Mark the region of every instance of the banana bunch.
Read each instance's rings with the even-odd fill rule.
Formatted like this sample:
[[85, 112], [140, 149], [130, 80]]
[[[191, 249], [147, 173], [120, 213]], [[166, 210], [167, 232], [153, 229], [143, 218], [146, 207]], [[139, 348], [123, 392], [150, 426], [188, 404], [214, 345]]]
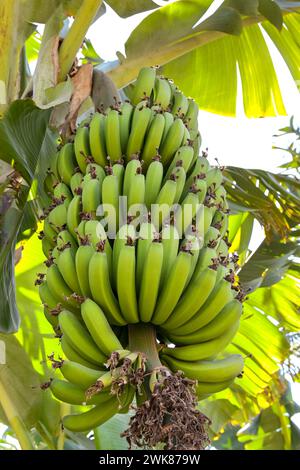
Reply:
[[[59, 368], [64, 380], [56, 378], [51, 383], [52, 392], [59, 399], [75, 405], [86, 404], [89, 411], [65, 417], [64, 426], [73, 431], [89, 430], [110, 418], [114, 414], [126, 410], [139, 391], [137, 375], [148, 368], [138, 352], [128, 350], [128, 325], [149, 324], [155, 327], [157, 334], [157, 347], [161, 363], [174, 372], [180, 370], [189, 378], [197, 380], [197, 396], [201, 399], [225, 389], [243, 372], [243, 358], [237, 354], [223, 357], [222, 353], [232, 341], [239, 327], [243, 296], [236, 274], [237, 257], [229, 252], [228, 233], [228, 207], [221, 168], [210, 166], [205, 153], [199, 156], [198, 108], [195, 102], [187, 97], [169, 80], [158, 75], [155, 68], [144, 68], [140, 72], [131, 95], [131, 101], [119, 102], [104, 112], [97, 112], [77, 129], [74, 139], [62, 146], [53, 160], [46, 176], [45, 185], [51, 198], [51, 204], [44, 212], [44, 227], [40, 236], [46, 260], [47, 273], [38, 277], [37, 282], [46, 317], [60, 338], [64, 357]], [[156, 370], [151, 373], [151, 389], [155, 388], [160, 373]], [[119, 384], [121, 392], [114, 395], [115, 384]]]

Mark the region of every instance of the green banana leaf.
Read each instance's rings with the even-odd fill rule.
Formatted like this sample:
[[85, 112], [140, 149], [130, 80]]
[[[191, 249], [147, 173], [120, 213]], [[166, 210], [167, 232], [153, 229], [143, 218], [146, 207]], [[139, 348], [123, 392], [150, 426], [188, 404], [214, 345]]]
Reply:
[[[11, 198], [11, 193], [6, 191], [1, 194], [1, 223], [2, 227], [1, 236], [0, 263], [0, 297], [3, 299], [0, 312], [0, 331], [8, 333], [18, 329], [19, 317], [15, 300], [14, 277], [14, 252], [17, 239], [26, 211], [26, 203], [28, 199], [33, 200], [36, 196], [37, 189], [41, 189], [42, 180], [45, 174], [45, 169], [49, 166], [48, 162], [55, 149], [53, 135], [47, 128], [50, 112], [37, 109], [31, 100], [15, 101], [0, 122], [0, 158], [9, 164], [13, 164], [22, 179], [19, 190], [13, 192], [15, 199]], [[39, 183], [32, 187], [37, 170], [39, 170]], [[40, 190], [41, 198], [44, 193]]]
[[230, 116], [236, 115], [238, 71], [241, 77], [245, 113], [249, 117], [273, 116], [286, 113], [269, 47], [261, 28], [273, 41], [286, 62], [295, 81], [300, 79], [299, 60], [300, 52], [298, 40], [300, 25], [298, 11], [300, 4], [281, 1], [280, 6], [270, 0], [258, 1], [249, 0], [223, 2], [219, 8], [202, 21], [204, 15], [212, 4], [212, 0], [180, 0], [158, 9], [144, 19], [131, 34], [126, 44], [126, 57], [121, 59], [120, 65], [108, 73], [119, 87], [124, 87], [134, 80], [141, 66], [158, 64], [165, 75], [173, 79], [185, 94], [192, 96], [203, 110]]

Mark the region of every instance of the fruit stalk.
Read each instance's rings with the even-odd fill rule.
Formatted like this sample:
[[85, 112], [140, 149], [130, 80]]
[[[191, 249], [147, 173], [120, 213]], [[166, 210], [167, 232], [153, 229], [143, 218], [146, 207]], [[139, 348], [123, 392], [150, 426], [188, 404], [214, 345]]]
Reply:
[[147, 359], [147, 371], [151, 372], [155, 368], [159, 368], [163, 367], [159, 358], [157, 347], [156, 336], [156, 331], [153, 325], [147, 324], [137, 323], [139, 324], [132, 324], [128, 325], [129, 343], [129, 348], [131, 351], [135, 351], [144, 353]]

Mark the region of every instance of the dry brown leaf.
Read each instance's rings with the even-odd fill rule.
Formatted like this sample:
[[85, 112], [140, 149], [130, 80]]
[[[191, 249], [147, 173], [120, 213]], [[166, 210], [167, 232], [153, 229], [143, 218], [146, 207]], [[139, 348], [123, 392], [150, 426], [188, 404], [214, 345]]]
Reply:
[[93, 68], [92, 64], [85, 64], [78, 68], [77, 73], [72, 76], [73, 92], [71, 99], [69, 112], [67, 118], [67, 122], [72, 132], [76, 129], [76, 120], [78, 112], [81, 105], [91, 94], [92, 84]]

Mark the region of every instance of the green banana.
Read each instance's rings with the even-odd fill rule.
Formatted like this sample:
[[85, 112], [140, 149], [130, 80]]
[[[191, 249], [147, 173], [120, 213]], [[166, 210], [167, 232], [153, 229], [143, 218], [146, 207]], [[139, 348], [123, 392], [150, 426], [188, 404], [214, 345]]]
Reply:
[[51, 223], [50, 225], [49, 221], [47, 217], [44, 221], [43, 230], [43, 232], [46, 238], [47, 238], [52, 241], [51, 242], [55, 243], [57, 238], [57, 234], [56, 230], [53, 229]]
[[77, 165], [74, 150], [74, 145], [71, 143], [66, 143], [59, 152], [57, 162], [57, 170], [59, 175], [61, 179], [65, 184], [70, 185], [71, 179]]
[[148, 209], [151, 209], [151, 204], [154, 204], [157, 199], [159, 192], [160, 192], [164, 169], [159, 156], [156, 156], [150, 164], [147, 170], [145, 177], [145, 203]]
[[127, 244], [121, 248], [118, 259], [117, 274], [117, 285], [118, 299], [123, 316], [127, 321], [129, 323], [138, 323], [139, 321], [136, 291], [135, 270], [136, 266], [135, 249], [134, 245]]
[[125, 102], [121, 104], [119, 119], [120, 136], [122, 155], [126, 154], [127, 145], [131, 126], [131, 121], [133, 112], [133, 108], [132, 104], [128, 102]]
[[[143, 206], [145, 197], [145, 177], [142, 173], [133, 175], [129, 190], [127, 202], [128, 208], [128, 216], [134, 216], [141, 210], [141, 206]], [[131, 206], [136, 206], [134, 207]]]
[[152, 114], [152, 110], [146, 106], [139, 109], [136, 108], [134, 114], [137, 113], [137, 117], [133, 116], [136, 122], [132, 124], [131, 130], [128, 141], [126, 152], [127, 157], [127, 161], [134, 155], [141, 152], [148, 127]]
[[89, 268], [89, 281], [91, 293], [93, 298], [103, 310], [110, 323], [114, 325], [124, 325], [127, 323], [122, 316], [117, 300], [114, 295], [110, 282], [109, 269], [107, 258], [107, 253], [99, 251], [94, 253], [90, 261]]
[[234, 292], [231, 288], [231, 284], [227, 280], [222, 279], [214, 288], [206, 301], [195, 315], [178, 328], [171, 331], [177, 334], [180, 332], [181, 335], [189, 334], [201, 328], [206, 325], [214, 319], [226, 305], [229, 302], [234, 299]]
[[97, 178], [89, 180], [83, 184], [82, 195], [82, 208], [84, 213], [91, 213], [94, 217], [96, 214], [96, 212], [101, 202], [101, 195], [102, 185]]
[[219, 168], [215, 167], [208, 170], [208, 172], [206, 174], [206, 179], [207, 187], [208, 187], [212, 186], [214, 190], [218, 189], [221, 185], [223, 181], [223, 176], [222, 172]]
[[193, 149], [191, 146], [187, 145], [185, 146], [181, 146], [177, 151], [175, 154], [173, 159], [167, 171], [165, 179], [169, 178], [170, 174], [172, 173], [173, 169], [177, 167], [178, 165], [183, 167], [186, 173], [187, 173], [190, 167], [193, 157]]
[[175, 91], [174, 96], [174, 101], [172, 109], [172, 113], [177, 116], [184, 117], [188, 110], [189, 104], [188, 99], [184, 96], [182, 92], [178, 91]]
[[178, 302], [184, 289], [186, 282], [188, 276], [191, 268], [192, 256], [189, 252], [181, 250], [173, 264], [169, 274], [163, 286], [156, 305], [153, 317], [152, 316], [151, 322], [157, 325], [164, 323], [168, 319]]
[[55, 186], [53, 192], [53, 194], [55, 198], [63, 200], [64, 205], [65, 205], [67, 208], [73, 197], [68, 185], [63, 182], [60, 182], [56, 185]]
[[163, 356], [164, 361], [167, 362], [168, 366], [174, 371], [180, 370], [184, 372], [185, 376], [192, 379], [207, 383], [217, 383], [232, 380], [243, 372], [244, 365], [244, 361], [241, 355], [237, 354], [233, 354], [222, 359], [205, 360], [194, 362], [183, 361], [169, 356]]
[[75, 264], [78, 281], [80, 288], [81, 293], [86, 297], [90, 297], [92, 296], [89, 283], [89, 264], [92, 257], [95, 251], [88, 241], [81, 245], [80, 245], [76, 253], [75, 260]]
[[54, 246], [54, 242], [53, 242], [46, 237], [43, 237], [42, 240], [42, 250], [44, 254], [48, 259], [49, 257], [50, 255], [51, 257], [51, 252]]
[[82, 356], [89, 361], [94, 362], [98, 364], [102, 364], [106, 361], [106, 357], [99, 349], [95, 343], [90, 335], [77, 318], [70, 312], [64, 309], [59, 315], [59, 322], [60, 328], [63, 333], [66, 337], [68, 341], [75, 350]]
[[[67, 221], [67, 209], [65, 204], [59, 204], [52, 209], [48, 216], [48, 219], [49, 223], [53, 229], [57, 232], [58, 232], [66, 225]], [[73, 203], [70, 203], [69, 208], [70, 206]]]
[[75, 135], [74, 144], [74, 149], [77, 162], [80, 169], [82, 173], [85, 173], [87, 164], [87, 157], [91, 154], [89, 142], [89, 127], [83, 126], [78, 128]]
[[108, 231], [109, 235], [115, 233], [118, 225], [119, 215], [119, 186], [118, 177], [112, 174], [108, 174], [104, 179], [102, 185], [102, 204], [106, 205], [106, 209], [108, 224]]
[[81, 209], [82, 205], [81, 196], [77, 195], [75, 195], [68, 207], [67, 213], [66, 216], [66, 223], [69, 231], [73, 236], [76, 240], [76, 229], [78, 226], [80, 222], [80, 217]]
[[209, 341], [193, 345], [182, 346], [171, 348], [166, 347], [162, 349], [162, 353], [180, 360], [191, 361], [191, 362], [209, 358], [216, 355], [225, 349], [232, 340], [238, 329], [239, 325], [240, 324], [236, 323], [223, 335]]
[[170, 222], [169, 218], [171, 217], [172, 212], [172, 208], [176, 196], [177, 188], [177, 184], [173, 179], [169, 179], [162, 187], [158, 195], [154, 205], [152, 205], [151, 210], [151, 219], [158, 232], [164, 222]]
[[163, 135], [161, 140], [162, 144], [165, 140], [168, 133], [174, 122], [174, 117], [172, 113], [167, 111], [166, 110], [163, 114], [163, 115], [165, 119], [165, 125]]
[[173, 170], [172, 175], [174, 175], [177, 187], [175, 196], [174, 203], [179, 203], [184, 187], [186, 179], [186, 173], [183, 167], [182, 166], [178, 166]]
[[68, 429], [74, 432], [84, 432], [99, 426], [105, 422], [117, 413], [119, 408], [119, 404], [118, 400], [114, 397], [107, 401], [104, 406], [101, 404], [88, 411], [83, 413], [75, 414], [68, 415], [63, 418], [63, 424], [64, 428]]
[[164, 110], [168, 109], [170, 104], [172, 95], [172, 91], [168, 80], [163, 77], [156, 77], [155, 81], [154, 94], [153, 103], [154, 105], [158, 105]]
[[39, 285], [39, 295], [44, 306], [49, 310], [56, 308], [59, 303], [59, 299], [56, 298], [50, 290], [47, 284], [47, 281], [44, 281], [43, 283]]
[[137, 174], [136, 173], [141, 171], [141, 163], [138, 158], [132, 158], [127, 164], [125, 168], [124, 178], [123, 185], [123, 195], [128, 197], [133, 175]]
[[80, 286], [79, 285], [76, 271], [75, 260], [76, 251], [70, 247], [66, 247], [60, 254], [57, 263], [58, 268], [62, 276], [66, 283], [70, 288], [73, 293], [81, 294]]
[[85, 390], [99, 380], [103, 376], [107, 373], [105, 370], [101, 370], [100, 368], [97, 370], [90, 368], [78, 363], [68, 360], [63, 362], [60, 368], [61, 374], [62, 372], [63, 377], [71, 383], [79, 387], [83, 390]]
[[46, 274], [47, 284], [49, 289], [53, 296], [53, 297], [57, 298], [60, 303], [64, 306], [73, 310], [77, 311], [79, 308], [77, 301], [72, 298], [73, 291], [71, 290], [65, 282], [58, 268], [54, 263], [47, 270], [47, 276]]
[[161, 237], [163, 249], [163, 262], [161, 274], [161, 287], [164, 286], [166, 279], [167, 279], [178, 254], [179, 244], [179, 235], [177, 230], [174, 225], [168, 225], [162, 228]]
[[147, 323], [151, 320], [156, 303], [159, 289], [163, 260], [163, 244], [154, 240], [149, 246], [144, 266], [139, 294], [139, 311], [140, 321]]
[[96, 364], [89, 361], [82, 357], [72, 346], [65, 336], [64, 334], [61, 338], [61, 344], [62, 350], [64, 354], [68, 360], [82, 365], [91, 369], [94, 369], [99, 370], [99, 364]]
[[57, 241], [56, 239], [57, 247], [59, 250], [60, 251], [66, 246], [68, 246], [75, 250], [79, 247], [78, 246], [75, 239], [74, 238], [70, 233], [68, 230], [62, 230], [57, 236]]
[[208, 268], [198, 276], [192, 279], [172, 313], [168, 318], [161, 326], [164, 330], [171, 331], [177, 329], [182, 325], [189, 321], [193, 316], [204, 304], [213, 290], [216, 278], [216, 271], [212, 269]]
[[189, 128], [190, 129], [198, 129], [198, 117], [199, 109], [197, 104], [193, 99], [189, 98], [188, 99], [188, 107], [187, 111], [185, 115], [185, 121], [186, 121]]
[[104, 131], [105, 133], [106, 147], [107, 153], [112, 160], [115, 161], [121, 159], [122, 155], [121, 143], [120, 132], [119, 111], [115, 109], [110, 109], [107, 114], [105, 121], [105, 127]]
[[90, 123], [89, 142], [91, 154], [96, 163], [104, 167], [107, 163], [107, 158], [105, 136], [105, 123], [106, 119], [105, 114], [96, 112], [93, 116]]
[[90, 299], [86, 299], [81, 306], [81, 314], [84, 322], [91, 336], [95, 342], [98, 347], [109, 357], [113, 351], [122, 349], [122, 346], [118, 339], [111, 328], [109, 323], [107, 320], [105, 315], [100, 307], [94, 302]]
[[162, 142], [160, 149], [160, 154], [162, 159], [162, 163], [167, 166], [173, 156], [180, 147], [184, 136], [184, 131], [185, 127], [181, 119], [176, 118], [173, 123], [169, 129], [167, 134], [165, 138]]
[[156, 75], [156, 69], [151, 67], [145, 67], [140, 70], [134, 86], [133, 95], [132, 93], [131, 101], [133, 105], [137, 105], [138, 103], [146, 98], [150, 98], [155, 85]]
[[142, 161], [143, 160], [146, 170], [150, 164], [152, 160], [156, 155], [161, 143], [165, 125], [165, 119], [162, 113], [156, 113], [153, 118], [148, 131], [145, 138], [145, 142], [141, 156]]
[[120, 195], [122, 194], [123, 184], [124, 173], [125, 171], [123, 161], [118, 161], [120, 162], [116, 162], [112, 167], [112, 174], [117, 177], [118, 183], [118, 190]]
[[73, 174], [70, 180], [70, 186], [73, 196], [78, 195], [81, 190], [82, 183], [83, 179], [83, 176], [81, 172], [77, 172]]
[[136, 284], [137, 290], [139, 292], [142, 275], [144, 265], [149, 247], [152, 241], [156, 235], [156, 231], [155, 227], [152, 223], [148, 222], [143, 222], [140, 226], [139, 234], [139, 238], [137, 242], [137, 251], [136, 274]]
[[112, 398], [112, 395], [107, 391], [103, 391], [95, 395], [88, 400], [87, 399], [83, 390], [79, 387], [69, 382], [64, 380], [54, 379], [51, 383], [50, 387], [53, 394], [58, 400], [74, 405], [98, 405], [106, 402]]
[[136, 239], [136, 234], [135, 227], [130, 224], [126, 224], [121, 227], [116, 236], [113, 247], [113, 264], [112, 268], [113, 274], [112, 278], [113, 280], [113, 284], [116, 291], [117, 268], [120, 251], [123, 246], [127, 243], [127, 238], [134, 240]]

